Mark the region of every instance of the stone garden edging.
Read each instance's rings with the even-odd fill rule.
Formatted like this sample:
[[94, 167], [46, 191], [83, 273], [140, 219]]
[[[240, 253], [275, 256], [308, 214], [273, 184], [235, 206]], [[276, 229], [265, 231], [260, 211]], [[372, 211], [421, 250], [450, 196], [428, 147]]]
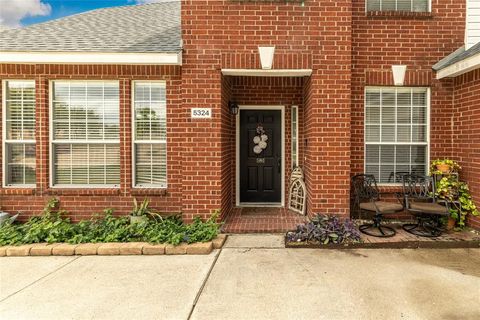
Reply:
[[100, 255], [104, 256], [121, 255], [182, 255], [186, 254], [193, 255], [203, 255], [210, 254], [213, 249], [220, 249], [225, 242], [227, 235], [221, 234], [214, 239], [208, 242], [202, 242], [189, 244], [183, 243], [176, 246], [168, 244], [152, 244], [144, 242], [116, 243], [90, 243], [78, 244], [56, 243], [52, 244], [42, 243], [30, 244], [15, 246], [12, 245], [0, 247], [0, 257], [7, 256], [62, 256], [85, 255]]

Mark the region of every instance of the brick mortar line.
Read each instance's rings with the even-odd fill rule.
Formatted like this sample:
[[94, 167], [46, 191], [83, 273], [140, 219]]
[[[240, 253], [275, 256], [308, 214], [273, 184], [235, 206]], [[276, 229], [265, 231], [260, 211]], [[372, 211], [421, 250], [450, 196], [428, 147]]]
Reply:
[[29, 284], [13, 293], [2, 299], [0, 302], [1, 303], [20, 292], [30, 287], [54, 273], [62, 269], [68, 265], [74, 262], [82, 257], [83, 256], [79, 256], [77, 257], [76, 257], [70, 261], [60, 266], [52, 271], [41, 277]]
[[197, 293], [189, 313], [187, 319], [188, 320], [190, 320], [192, 316], [197, 304], [200, 297], [203, 292], [204, 288], [205, 287], [216, 264], [219, 257], [223, 250], [223, 245], [219, 250], [219, 251], [210, 267], [208, 272], [202, 283], [202, 284]]

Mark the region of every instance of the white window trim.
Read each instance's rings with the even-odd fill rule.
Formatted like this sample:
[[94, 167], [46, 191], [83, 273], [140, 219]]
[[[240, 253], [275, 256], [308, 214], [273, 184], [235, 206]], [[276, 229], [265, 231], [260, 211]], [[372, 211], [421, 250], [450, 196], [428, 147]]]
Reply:
[[[295, 160], [296, 166], [299, 166], [299, 117], [298, 106], [294, 105], [292, 106], [291, 107], [291, 116], [290, 114], [291, 120], [291, 149], [291, 153], [292, 167]], [[293, 122], [293, 118], [292, 116], [295, 111], [296, 117], [295, 128], [296, 136], [296, 140], [295, 138], [296, 144], [296, 153], [294, 158], [293, 153]]]
[[[428, 10], [423, 12], [427, 12], [431, 13], [432, 11], [432, 0], [429, 0], [428, 3]], [[365, 12], [371, 12], [369, 11], [368, 10], [368, 1], [370, 0], [365, 0]], [[408, 12], [417, 12], [415, 11], [411, 10], [409, 11], [405, 11]], [[414, 1], [416, 0], [412, 0], [412, 4], [413, 2]], [[396, 1], [396, 5], [397, 7], [397, 3]], [[379, 10], [382, 11], [384, 10]], [[384, 0], [380, 0], [382, 1]], [[395, 11], [397, 11], [396, 9]]]
[[[87, 82], [98, 82], [102, 83], [107, 82], [117, 83], [120, 89], [120, 82], [117, 80], [83, 80], [61, 79], [57, 79], [53, 80], [49, 80], [49, 146], [49, 187], [53, 189], [108, 189], [112, 188], [119, 189], [122, 182], [118, 184], [54, 184], [54, 175], [55, 171], [54, 166], [54, 159], [53, 148], [54, 144], [79, 144], [106, 144], [113, 143], [121, 145], [120, 137], [118, 140], [103, 140], [99, 141], [77, 140], [61, 140], [63, 139], [55, 140], [53, 138], [53, 86], [54, 82], [68, 82], [73, 83], [78, 82], [82, 83]], [[119, 94], [119, 113], [120, 111], [120, 107], [121, 91]], [[120, 175], [121, 173], [121, 167], [120, 169]], [[121, 118], [120, 120], [119, 119], [121, 125]]]
[[[35, 80], [23, 79], [6, 79], [2, 81], [2, 120], [2, 147], [1, 145], [2, 151], [2, 188], [35, 188], [37, 184], [22, 184], [8, 185], [6, 177], [7, 175], [7, 163], [6, 146], [8, 143], [29, 144], [36, 144], [36, 140], [7, 140], [6, 137], [7, 128], [6, 123], [7, 105], [6, 107], [7, 82], [31, 82], [35, 84]], [[36, 103], [35, 105], [35, 119], [36, 117]]]
[[[369, 143], [367, 144], [376, 145], [426, 145], [426, 170], [425, 174], [427, 175], [428, 173], [430, 162], [430, 138], [431, 116], [430, 118], [431, 110], [431, 88], [427, 87], [413, 87], [401, 86], [397, 87], [387, 86], [365, 86], [364, 91], [364, 118], [363, 116], [364, 129], [363, 127], [364, 132], [363, 137], [364, 155], [364, 173], [366, 173], [366, 167], [367, 165], [366, 160], [367, 156], [366, 145], [367, 145], [366, 138], [366, 128], [367, 124], [366, 119], [366, 110], [367, 106], [366, 95], [368, 89], [384, 89], [388, 88], [395, 89], [396, 95], [398, 89], [415, 88], [421, 88], [427, 90], [427, 106], [426, 104], [427, 111], [426, 115], [427, 119], [426, 124], [427, 128], [426, 135], [427, 141], [419, 143], [395, 142], [389, 142]], [[376, 182], [380, 186], [401, 186], [403, 183], [386, 183]]]
[[0, 56], [0, 63], [27, 63], [50, 64], [119, 64], [142, 65], [182, 65], [182, 53], [122, 53], [100, 52], [3, 52]]
[[[136, 140], [135, 137], [136, 128], [135, 117], [135, 84], [138, 83], [147, 83], [145, 82], [163, 84], [166, 91], [167, 87], [165, 80], [134, 80], [131, 84], [131, 135], [132, 141], [131, 145], [132, 181], [132, 188], [137, 189], [168, 189], [168, 149], [166, 156], [166, 181], [164, 185], [152, 184], [148, 184], [136, 185], [136, 169], [135, 144], [165, 144], [167, 149], [168, 134], [167, 139], [163, 140]], [[168, 97], [166, 97], [166, 109], [168, 109]], [[168, 122], [168, 113], [166, 116]]]

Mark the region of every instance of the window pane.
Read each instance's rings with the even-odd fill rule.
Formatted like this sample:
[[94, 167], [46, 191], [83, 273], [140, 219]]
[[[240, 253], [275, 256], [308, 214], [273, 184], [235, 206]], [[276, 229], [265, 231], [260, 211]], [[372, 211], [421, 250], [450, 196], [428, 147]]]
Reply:
[[36, 165], [36, 156], [35, 143], [31, 142], [35, 140], [35, 102], [35, 81], [5, 81], [5, 118], [4, 127], [6, 132], [5, 151], [4, 165], [6, 185], [13, 185], [17, 186], [26, 185], [35, 185], [36, 179], [36, 175], [35, 171]]
[[166, 156], [166, 144], [162, 143], [150, 144], [142, 144], [136, 144], [135, 160], [136, 168], [136, 185], [155, 185], [166, 186], [167, 179]]
[[[135, 140], [135, 176], [134, 178], [136, 186], [149, 186], [166, 187], [167, 179], [166, 150], [167, 128], [166, 103], [166, 88], [164, 83], [156, 82], [135, 82], [134, 87], [134, 110], [135, 126], [133, 135]], [[154, 141], [151, 143], [145, 143], [145, 141]]]
[[427, 12], [429, 9], [429, 0], [367, 0], [367, 11], [376, 11], [380, 10], [385, 11], [406, 11], [423, 12]]
[[296, 107], [292, 107], [291, 112], [291, 146], [292, 168], [294, 168], [300, 164], [297, 163], [298, 147], [298, 134], [297, 130], [298, 112], [298, 108]]
[[377, 11], [381, 10], [381, 0], [368, 0], [367, 3], [367, 11]]
[[429, 11], [429, 4], [428, 0], [412, 0], [413, 2], [412, 7], [413, 5], [413, 7], [412, 11], [417, 12], [425, 12]]
[[10, 140], [35, 140], [35, 85], [34, 81], [8, 81], [6, 84], [6, 137]]
[[61, 185], [118, 185], [120, 182], [120, 153], [118, 144], [54, 144], [54, 184]]
[[382, 10], [385, 11], [394, 11], [396, 8], [396, 0], [382, 0]]
[[35, 144], [14, 143], [14, 144], [8, 143], [5, 145], [6, 149], [6, 185], [16, 185], [35, 184], [36, 180], [35, 167], [36, 169], [35, 158]]
[[119, 139], [119, 87], [117, 82], [110, 82], [92, 81], [78, 82], [74, 81], [72, 82], [54, 82], [53, 95], [53, 111], [54, 115], [53, 126], [54, 139], [71, 140], [92, 140]]
[[[402, 175], [411, 172], [420, 172], [424, 174], [427, 167], [427, 129], [428, 121], [427, 117], [428, 91], [424, 88], [367, 88], [366, 93], [365, 120], [365, 139], [366, 147], [365, 169], [367, 173], [375, 174], [380, 183], [399, 183]], [[372, 107], [368, 103], [375, 103], [375, 97], [379, 97], [379, 107]], [[380, 125], [372, 124], [371, 120], [377, 116]]]

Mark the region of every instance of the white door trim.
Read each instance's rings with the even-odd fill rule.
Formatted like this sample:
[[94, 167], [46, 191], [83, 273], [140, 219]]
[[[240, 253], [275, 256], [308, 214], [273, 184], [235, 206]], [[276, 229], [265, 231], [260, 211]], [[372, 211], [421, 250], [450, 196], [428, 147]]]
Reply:
[[[239, 105], [239, 111], [236, 117], [236, 169], [236, 206], [240, 206], [269, 207], [276, 206], [285, 207], [285, 106], [281, 105]], [[281, 203], [252, 203], [254, 202], [242, 203], [240, 201], [240, 129], [240, 112], [243, 110], [277, 110], [281, 111], [281, 150], [282, 148], [281, 157], [281, 168], [282, 166], [281, 175]]]

